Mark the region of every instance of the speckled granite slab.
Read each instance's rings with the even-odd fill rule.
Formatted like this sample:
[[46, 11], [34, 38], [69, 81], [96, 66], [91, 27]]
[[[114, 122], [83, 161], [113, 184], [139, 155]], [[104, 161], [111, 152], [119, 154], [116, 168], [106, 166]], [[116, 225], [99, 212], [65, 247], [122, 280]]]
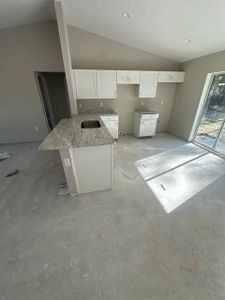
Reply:
[[[72, 147], [84, 147], [110, 144], [114, 144], [115, 142], [108, 130], [100, 118], [100, 115], [96, 113], [92, 114], [84, 114], [73, 116], [72, 118], [62, 119], [56, 127], [55, 127], [41, 144], [39, 147], [39, 150], [58, 150], [67, 148]], [[98, 120], [102, 126], [99, 128], [84, 128], [86, 129], [81, 128], [81, 122], [85, 120]]]
[[149, 109], [142, 108], [138, 108], [134, 110], [136, 111], [134, 112], [137, 112], [145, 114], [153, 114], [157, 113], [157, 112], [149, 110]]
[[106, 115], [118, 115], [115, 111], [111, 109], [105, 110], [98, 109], [96, 110], [86, 110], [81, 112], [81, 114], [91, 114]]

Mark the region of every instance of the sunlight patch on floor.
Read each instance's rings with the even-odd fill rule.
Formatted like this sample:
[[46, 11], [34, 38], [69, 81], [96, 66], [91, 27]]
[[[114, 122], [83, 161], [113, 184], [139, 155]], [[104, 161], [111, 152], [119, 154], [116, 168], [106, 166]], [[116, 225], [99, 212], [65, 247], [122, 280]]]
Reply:
[[196, 158], [201, 156], [207, 153], [207, 151], [193, 144], [190, 143], [185, 145], [180, 148], [171, 150], [152, 156], [136, 161], [135, 163], [140, 173], [145, 180], [148, 180], [160, 175], [167, 171], [168, 171]]
[[184, 148], [177, 151], [168, 151], [136, 162], [136, 165], [140, 173], [166, 212], [170, 213], [216, 180], [225, 174], [225, 160], [200, 148], [192, 144], [187, 144]]

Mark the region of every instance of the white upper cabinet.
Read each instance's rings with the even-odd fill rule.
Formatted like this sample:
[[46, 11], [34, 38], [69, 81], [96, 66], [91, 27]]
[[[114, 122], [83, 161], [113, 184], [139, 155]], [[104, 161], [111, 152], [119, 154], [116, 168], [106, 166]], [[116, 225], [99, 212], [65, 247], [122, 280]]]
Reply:
[[173, 71], [175, 72], [170, 72], [170, 82], [180, 83], [185, 81], [184, 80], [185, 72], [179, 72]]
[[118, 70], [117, 73], [117, 84], [140, 84], [141, 73], [140, 71], [126, 70]]
[[158, 82], [161, 83], [180, 83], [184, 82], [184, 80], [185, 72], [173, 71], [160, 71], [159, 74], [159, 78]]
[[164, 83], [169, 82], [170, 78], [170, 72], [168, 71], [160, 71], [159, 74], [158, 82], [161, 82], [159, 83], [164, 82], [166, 82]]
[[155, 98], [157, 91], [157, 83], [182, 83], [184, 80], [185, 72], [173, 71], [146, 71], [124, 70], [97, 70], [80, 69], [74, 70], [75, 82], [76, 82], [77, 96], [78, 99], [113, 99], [117, 97], [117, 84], [139, 84], [139, 98]]
[[77, 92], [77, 97], [81, 99], [96, 98], [97, 98], [98, 94], [97, 89], [97, 81], [96, 70], [74, 70], [75, 79]]
[[139, 98], [154, 98], [156, 97], [157, 89], [158, 78], [159, 72], [153, 71], [141, 71], [141, 80], [139, 88]]
[[84, 69], [86, 70], [74, 70], [75, 82], [76, 82], [77, 96], [78, 99], [90, 99], [103, 98], [105, 99], [116, 98], [116, 92], [117, 88], [116, 83], [116, 71], [106, 70], [88, 70]]
[[98, 98], [116, 98], [117, 96], [116, 74], [116, 71], [110, 70], [97, 70], [97, 74], [98, 92]]

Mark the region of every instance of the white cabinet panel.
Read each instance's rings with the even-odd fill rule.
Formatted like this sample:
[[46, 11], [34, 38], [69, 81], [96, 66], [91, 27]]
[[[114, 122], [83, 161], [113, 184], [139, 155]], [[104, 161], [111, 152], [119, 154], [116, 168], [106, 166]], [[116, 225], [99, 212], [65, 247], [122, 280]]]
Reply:
[[77, 183], [79, 190], [79, 194], [97, 191], [111, 189], [113, 180], [113, 163], [112, 159], [113, 149], [113, 145], [98, 145], [98, 146], [71, 148], [73, 167], [76, 173]]
[[170, 83], [180, 83], [184, 81], [185, 72], [173, 71], [147, 71], [125, 70], [90, 70], [80, 69], [78, 70], [74, 70], [75, 82], [76, 82], [77, 96], [78, 99], [113, 99], [117, 97], [117, 84], [139, 84], [139, 98], [152, 98], [156, 97], [157, 87], [157, 82], [161, 83], [165, 82]]
[[118, 70], [117, 73], [117, 84], [139, 84], [140, 82], [141, 73], [140, 71], [124, 70]]
[[115, 98], [117, 97], [116, 90], [117, 92], [116, 79], [116, 71], [110, 70], [97, 70], [97, 74], [98, 90], [98, 98]]
[[105, 121], [104, 123], [110, 133], [114, 139], [118, 139], [118, 121]]
[[77, 96], [79, 99], [96, 98], [97, 98], [98, 95], [97, 90], [97, 81], [96, 70], [74, 70], [75, 79], [77, 92]]
[[100, 117], [104, 124], [107, 128], [114, 139], [118, 139], [118, 128], [119, 124], [118, 115], [101, 115]]
[[142, 71], [141, 74], [141, 80], [139, 90], [139, 98], [154, 98], [156, 97], [158, 78], [159, 72], [153, 71]]
[[177, 72], [173, 71], [175, 72], [170, 72], [170, 82], [173, 82], [180, 83], [184, 81], [185, 72]]
[[159, 73], [159, 77], [158, 82], [163, 83], [180, 83], [184, 81], [185, 72], [173, 71], [160, 71]]
[[160, 71], [159, 74], [158, 82], [164, 82], [167, 83], [165, 82], [170, 82], [170, 72], [168, 71]]

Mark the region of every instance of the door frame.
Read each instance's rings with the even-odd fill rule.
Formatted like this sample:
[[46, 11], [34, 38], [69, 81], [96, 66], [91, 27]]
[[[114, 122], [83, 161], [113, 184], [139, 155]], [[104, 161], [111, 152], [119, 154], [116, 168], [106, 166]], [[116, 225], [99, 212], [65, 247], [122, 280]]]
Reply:
[[68, 88], [66, 79], [66, 75], [64, 72], [64, 79], [63, 77], [64, 81], [64, 84], [66, 97], [67, 105], [69, 113], [69, 116], [72, 117], [71, 110], [70, 102], [69, 99]]
[[51, 104], [50, 97], [48, 91], [46, 82], [45, 78], [41, 72], [37, 71], [38, 72], [34, 72], [37, 85], [39, 94], [40, 96], [41, 103], [44, 116], [46, 121], [47, 126], [49, 133], [51, 130], [51, 129], [49, 125], [47, 116], [45, 106], [43, 97], [40, 86], [39, 82], [38, 77], [41, 77], [43, 81], [44, 85], [44, 87], [46, 95], [46, 100], [48, 107], [49, 113], [51, 117], [54, 127], [55, 125], [54, 116]]
[[39, 82], [38, 77], [41, 77], [44, 83], [44, 86], [47, 98], [46, 100], [47, 102], [49, 113], [51, 117], [53, 125], [54, 127], [55, 125], [54, 115], [53, 113], [52, 106], [45, 78], [44, 73], [58, 73], [63, 74], [63, 81], [65, 90], [66, 102], [69, 114], [69, 117], [72, 117], [70, 104], [69, 99], [68, 90], [65, 72], [61, 71], [35, 71], [34, 73], [37, 86], [40, 98], [42, 109], [48, 130], [50, 133], [51, 129], [49, 126], [48, 120], [44, 103], [43, 97], [40, 86]]
[[199, 104], [194, 121], [190, 135], [189, 140], [190, 141], [195, 144], [207, 150], [224, 158], [224, 155], [216, 151], [215, 150], [216, 145], [222, 131], [225, 125], [225, 117], [224, 115], [224, 119], [221, 124], [219, 131], [212, 148], [210, 148], [206, 146], [195, 141], [196, 135], [201, 122], [204, 111], [205, 105], [215, 76], [221, 74], [225, 74], [225, 71], [218, 71], [220, 72], [216, 72], [208, 73], [205, 82], [200, 99]]

